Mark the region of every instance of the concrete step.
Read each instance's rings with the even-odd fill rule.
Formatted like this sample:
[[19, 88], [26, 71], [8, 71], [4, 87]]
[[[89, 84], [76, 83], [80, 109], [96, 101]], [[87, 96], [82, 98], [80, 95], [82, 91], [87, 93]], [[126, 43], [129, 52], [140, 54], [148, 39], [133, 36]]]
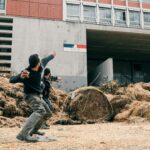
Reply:
[[0, 64], [11, 64], [11, 60], [0, 60]]
[[14, 25], [11, 23], [0, 22], [0, 26], [8, 26], [9, 27]]
[[0, 67], [0, 72], [3, 71], [11, 71], [11, 68], [5, 67]]
[[11, 56], [12, 53], [0, 52], [0, 56]]
[[0, 48], [12, 48], [12, 45], [0, 45]]
[[0, 30], [0, 33], [8, 33], [12, 34], [12, 31], [10, 30]]
[[13, 17], [11, 16], [0, 16], [0, 18], [9, 19], [13, 19]]
[[12, 38], [0, 37], [0, 41], [12, 41]]

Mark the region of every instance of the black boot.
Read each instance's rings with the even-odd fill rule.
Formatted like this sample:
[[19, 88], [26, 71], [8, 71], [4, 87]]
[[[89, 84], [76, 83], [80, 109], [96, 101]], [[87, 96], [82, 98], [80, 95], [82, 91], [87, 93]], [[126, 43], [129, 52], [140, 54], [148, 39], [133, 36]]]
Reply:
[[18, 134], [16, 138], [19, 140], [21, 140], [29, 142], [39, 142], [38, 138], [32, 137], [30, 133], [30, 130], [31, 132], [34, 128], [42, 118], [42, 116], [38, 113], [34, 113], [36, 112], [32, 113], [30, 117], [28, 119], [20, 133]]

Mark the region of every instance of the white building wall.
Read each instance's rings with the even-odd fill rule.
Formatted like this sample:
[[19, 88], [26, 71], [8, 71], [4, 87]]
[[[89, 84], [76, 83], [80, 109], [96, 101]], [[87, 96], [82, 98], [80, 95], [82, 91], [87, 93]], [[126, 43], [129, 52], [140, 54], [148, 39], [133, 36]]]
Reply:
[[86, 29], [94, 30], [113, 31], [126, 32], [135, 33], [150, 34], [150, 30], [136, 29], [119, 27], [105, 26], [99, 25], [68, 22], [37, 19], [28, 18], [14, 17], [13, 24], [13, 34], [12, 57], [12, 64], [11, 68], [13, 72], [19, 73], [23, 69], [28, 66], [28, 59], [31, 54], [38, 53], [41, 58], [48, 55], [54, 50], [56, 51], [57, 55], [55, 59], [51, 61], [48, 65], [51, 69], [53, 75], [57, 75], [62, 77], [64, 79], [59, 83], [57, 85], [58, 87], [69, 91], [81, 86], [87, 85], [87, 52], [68, 52], [64, 51], [63, 46], [64, 43], [81, 44], [86, 44]]

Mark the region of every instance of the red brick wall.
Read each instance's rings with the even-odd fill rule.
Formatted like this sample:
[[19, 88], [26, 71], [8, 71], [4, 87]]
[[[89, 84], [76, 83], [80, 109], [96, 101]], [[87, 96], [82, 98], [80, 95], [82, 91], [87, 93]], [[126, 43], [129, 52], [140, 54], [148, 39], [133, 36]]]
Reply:
[[114, 0], [114, 5], [118, 5], [125, 6], [126, 5], [126, 1], [124, 0]]
[[140, 3], [136, 2], [128, 2], [128, 6], [131, 7], [140, 7]]
[[84, 0], [82, 1], [91, 2], [96, 2], [96, 0]]
[[39, 18], [51, 19], [62, 20], [63, 16], [62, 17], [63, 11], [63, 4], [62, 0], [7, 0], [7, 7], [6, 11], [7, 15], [18, 16], [30, 17]]
[[99, 0], [99, 3], [110, 4], [111, 4], [111, 0]]
[[150, 3], [143, 3], [143, 8], [150, 9]]

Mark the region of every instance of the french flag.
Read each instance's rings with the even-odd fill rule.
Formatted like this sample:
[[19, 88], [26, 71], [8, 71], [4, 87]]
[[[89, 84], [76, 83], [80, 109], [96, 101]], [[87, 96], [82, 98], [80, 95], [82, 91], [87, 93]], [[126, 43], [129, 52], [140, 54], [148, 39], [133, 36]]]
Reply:
[[68, 51], [77, 52], [86, 52], [87, 48], [87, 46], [83, 44], [66, 44], [65, 42], [64, 47], [64, 51]]

